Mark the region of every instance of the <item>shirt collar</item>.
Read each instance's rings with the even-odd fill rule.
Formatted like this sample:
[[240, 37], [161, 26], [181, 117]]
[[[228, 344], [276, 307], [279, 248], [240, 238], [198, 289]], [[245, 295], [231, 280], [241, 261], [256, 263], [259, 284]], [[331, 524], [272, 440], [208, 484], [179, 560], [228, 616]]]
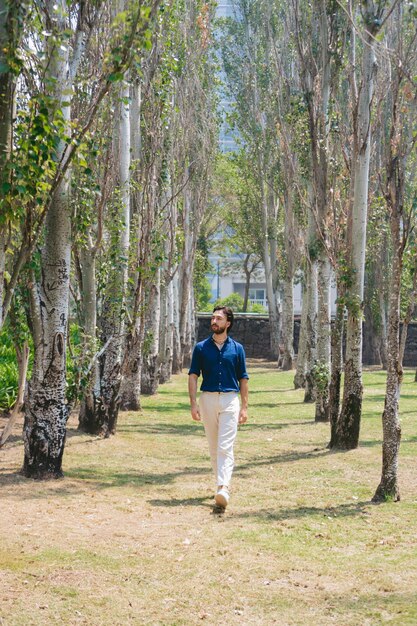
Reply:
[[[229, 336], [227, 335], [226, 339], [223, 344], [224, 345], [228, 343], [229, 341]], [[215, 343], [216, 343], [214, 339], [214, 334], [212, 334], [211, 337], [212, 342]]]

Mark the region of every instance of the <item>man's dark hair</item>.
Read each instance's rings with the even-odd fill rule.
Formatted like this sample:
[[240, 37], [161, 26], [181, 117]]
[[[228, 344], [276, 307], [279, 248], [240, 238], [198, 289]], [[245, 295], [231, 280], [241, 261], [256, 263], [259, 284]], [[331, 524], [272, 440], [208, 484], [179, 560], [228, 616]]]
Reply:
[[234, 320], [234, 315], [232, 309], [230, 308], [231, 307], [218, 305], [213, 309], [213, 313], [216, 311], [223, 311], [226, 316], [228, 321], [230, 322], [230, 326], [228, 327], [227, 331], [230, 331], [232, 328]]

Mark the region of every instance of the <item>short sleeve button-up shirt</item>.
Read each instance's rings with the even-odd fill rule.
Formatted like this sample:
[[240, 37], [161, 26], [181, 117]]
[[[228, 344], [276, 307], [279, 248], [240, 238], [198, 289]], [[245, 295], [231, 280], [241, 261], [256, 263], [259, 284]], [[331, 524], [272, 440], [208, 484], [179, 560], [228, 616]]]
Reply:
[[217, 347], [212, 336], [205, 340], [196, 344], [193, 353], [189, 374], [202, 375], [201, 391], [216, 392], [240, 391], [239, 381], [244, 378], [249, 379], [246, 369], [246, 362], [244, 349], [242, 345], [234, 340], [230, 337], [227, 338], [221, 349]]

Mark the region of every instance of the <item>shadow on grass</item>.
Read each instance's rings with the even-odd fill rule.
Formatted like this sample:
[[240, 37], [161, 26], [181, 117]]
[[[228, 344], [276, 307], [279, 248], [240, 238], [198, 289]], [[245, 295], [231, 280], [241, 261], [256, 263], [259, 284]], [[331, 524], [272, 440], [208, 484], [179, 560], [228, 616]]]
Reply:
[[283, 521], [293, 519], [300, 519], [313, 516], [326, 517], [338, 517], [343, 518], [352, 517], [360, 515], [369, 515], [365, 507], [375, 506], [370, 500], [351, 503], [346, 503], [338, 506], [324, 507], [303, 507], [276, 509], [263, 509], [256, 511], [249, 511], [235, 514], [234, 518], [248, 519], [249, 518], [258, 520], [262, 522], [275, 521]]
[[256, 407], [275, 408], [290, 407], [288, 406], [294, 407], [295, 405], [306, 406], [311, 406], [314, 404], [311, 402], [306, 403], [298, 400], [293, 401], [283, 402], [259, 402], [255, 401], [251, 403], [251, 409]]
[[78, 467], [70, 469], [65, 472], [66, 477], [79, 480], [85, 480], [94, 483], [96, 488], [101, 489], [122, 487], [128, 485], [135, 487], [141, 487], [147, 485], [164, 485], [173, 483], [178, 477], [190, 475], [204, 475], [211, 472], [211, 468], [186, 467], [182, 470], [157, 474], [134, 472], [118, 472], [103, 468]]
[[[173, 424], [161, 422], [155, 423], [128, 423], [118, 427], [118, 433], [135, 433], [157, 435], [169, 435], [188, 436], [201, 434], [204, 428], [202, 422], [196, 423], [190, 421], [190, 423], [180, 424]], [[303, 425], [315, 425], [314, 420], [303, 421], [301, 420], [294, 420], [294, 422], [280, 422], [278, 419], [276, 423], [258, 423], [250, 422], [242, 426], [239, 426], [239, 430], [245, 431], [260, 430], [280, 430], [287, 427]]]
[[190, 418], [190, 424], [167, 424], [162, 422], [142, 424], [124, 424], [118, 427], [118, 433], [128, 432], [133, 433], [150, 434], [173, 435], [177, 435], [186, 436], [195, 435], [201, 432], [203, 428], [202, 423], [193, 423]]
[[[300, 452], [289, 452], [243, 463], [238, 463], [235, 470], [235, 474], [250, 468], [279, 464], [296, 462], [302, 460], [311, 459], [315, 459], [336, 453], [326, 448], [321, 449], [315, 449], [310, 451]], [[337, 452], [343, 452], [342, 450]]]
[[190, 407], [189, 403], [182, 403], [176, 402], [172, 404], [160, 404], [153, 406], [146, 406], [142, 408], [142, 411], [146, 413], [147, 412], [157, 413], [180, 414], [186, 412], [190, 413]]
[[200, 507], [203, 506], [207, 508], [214, 508], [212, 503], [213, 497], [211, 496], [207, 496], [203, 497], [198, 497], [182, 499], [171, 498], [167, 499], [154, 499], [146, 501], [153, 506], [160, 507], [173, 507], [196, 506]]
[[254, 390], [250, 389], [249, 393], [251, 394], [249, 395], [255, 395], [269, 393], [279, 394], [280, 393], [297, 392], [301, 393], [301, 392], [305, 393], [303, 389], [295, 389], [294, 387], [288, 388], [282, 388], [276, 387], [278, 388], [270, 389], [258, 389]]
[[311, 425], [314, 426], [317, 424], [314, 419], [310, 420], [303, 420], [295, 420], [292, 422], [280, 422], [278, 419], [277, 422], [271, 423], [267, 423], [263, 422], [259, 424], [251, 421], [244, 425], [243, 427], [239, 426], [239, 429], [242, 428], [249, 431], [256, 430], [266, 430], [264, 431], [273, 430], [279, 430], [290, 427], [303, 425], [307, 426]]
[[[178, 478], [183, 476], [211, 474], [211, 469], [207, 464], [207, 467], [184, 467], [184, 469], [172, 472], [160, 473], [118, 472], [106, 467], [75, 467], [64, 470], [64, 478], [80, 481], [85, 481], [85, 486], [93, 486], [97, 490], [102, 490], [127, 486], [138, 488], [148, 485], [157, 486], [171, 484]], [[11, 472], [7, 469], [0, 467], [0, 486], [8, 486], [34, 483], [33, 478], [26, 478], [20, 470]], [[83, 490], [80, 482], [73, 484], [58, 479], [61, 484], [59, 491], [61, 495], [73, 495]], [[40, 493], [35, 491], [29, 495], [16, 492], [15, 497], [24, 499], [29, 498], [38, 499], [44, 497], [49, 497], [48, 491]], [[57, 482], [53, 480], [40, 481], [38, 484], [46, 485]]]

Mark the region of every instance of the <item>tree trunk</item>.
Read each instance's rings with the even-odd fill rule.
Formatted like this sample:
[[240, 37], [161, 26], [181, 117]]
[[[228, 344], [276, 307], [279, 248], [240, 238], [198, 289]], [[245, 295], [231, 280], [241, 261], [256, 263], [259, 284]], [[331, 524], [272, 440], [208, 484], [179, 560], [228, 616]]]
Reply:
[[262, 221], [263, 237], [262, 256], [264, 265], [270, 329], [270, 340], [271, 358], [278, 359], [280, 349], [281, 319], [279, 306], [278, 281], [276, 262], [276, 241], [270, 237], [270, 222], [273, 217], [269, 214], [274, 211], [273, 202], [273, 198], [271, 194], [265, 190], [265, 185], [262, 183]]
[[282, 317], [282, 338], [283, 352], [281, 362], [281, 366], [284, 371], [292, 370], [294, 366], [294, 299], [293, 295], [294, 283], [294, 274], [295, 238], [295, 219], [291, 194], [287, 192], [284, 196], [285, 211], [284, 234], [284, 241], [286, 258], [285, 269], [284, 289]]
[[308, 303], [309, 303], [307, 290], [305, 284], [303, 284], [302, 295], [302, 308], [300, 325], [298, 347], [297, 356], [296, 373], [294, 377], [294, 389], [304, 388], [305, 384], [305, 379], [307, 367], [307, 333], [308, 311]]
[[313, 100], [311, 104], [312, 112], [310, 113], [312, 159], [317, 227], [316, 242], [319, 248], [318, 263], [318, 307], [317, 340], [317, 361], [315, 366], [316, 398], [315, 421], [329, 421], [329, 388], [331, 363], [330, 358], [330, 290], [331, 270], [327, 249], [328, 239], [327, 226], [329, 209], [328, 208], [328, 146], [329, 124], [329, 103], [331, 91], [331, 59], [329, 40], [331, 36], [328, 25], [328, 14], [325, 0], [319, 0], [316, 6], [321, 53], [320, 79], [321, 83], [320, 95], [316, 107], [317, 114], [315, 116]]
[[141, 178], [146, 167], [143, 162], [141, 125], [142, 111], [142, 86], [137, 80], [131, 85], [130, 112], [130, 128], [132, 175], [133, 183], [131, 190], [131, 214], [134, 218], [132, 224], [137, 224], [137, 230], [139, 267], [135, 277], [136, 285], [132, 317], [125, 342], [120, 393], [120, 408], [124, 410], [139, 411], [141, 407], [141, 382], [143, 361], [144, 319], [144, 295], [145, 289], [143, 271], [144, 261], [149, 255], [149, 239], [153, 221], [150, 217], [154, 210], [152, 202]]
[[399, 362], [401, 367], [403, 366], [403, 363], [406, 346], [408, 330], [409, 325], [412, 319], [415, 309], [416, 300], [417, 292], [417, 272], [415, 268], [414, 272], [413, 283], [412, 291], [410, 295], [410, 299], [401, 329], [400, 344]]
[[400, 343], [399, 338], [400, 316], [400, 299], [402, 268], [402, 257], [400, 229], [400, 220], [396, 221], [395, 216], [390, 219], [393, 242], [393, 262], [389, 301], [388, 356], [388, 363], [385, 404], [382, 417], [383, 429], [383, 447], [381, 480], [373, 498], [374, 502], [390, 500], [396, 501], [400, 500], [400, 495], [398, 483], [398, 459], [401, 435], [401, 428], [399, 418], [399, 403], [401, 386], [403, 374], [400, 358]]
[[373, 32], [365, 32], [362, 68], [362, 85], [360, 91], [357, 116], [357, 126], [356, 147], [353, 159], [354, 177], [352, 212], [351, 264], [352, 284], [348, 299], [348, 316], [346, 342], [346, 357], [343, 402], [335, 439], [335, 447], [342, 449], [353, 449], [358, 447], [362, 406], [363, 387], [362, 382], [362, 328], [367, 212], [368, 204], [368, 189], [371, 137], [371, 108], [373, 96], [373, 76], [375, 68], [375, 56], [374, 52], [375, 36], [378, 30], [378, 23], [373, 14], [373, 3], [369, 0], [365, 1], [365, 19], [367, 27]]
[[363, 329], [363, 348], [364, 360], [367, 365], [382, 365], [380, 350], [381, 340], [381, 334], [380, 321], [374, 319], [374, 315], [371, 304], [365, 294], [364, 314], [365, 322]]
[[[54, 194], [45, 222], [45, 242], [41, 255], [41, 282], [37, 285], [32, 285], [32, 307], [34, 346], [34, 362], [32, 375], [28, 388], [23, 435], [25, 452], [23, 470], [26, 477], [41, 478], [62, 477], [62, 464], [66, 435], [66, 426], [69, 410], [66, 400], [66, 358], [71, 250], [71, 226], [69, 200], [69, 176], [67, 172]], [[55, 85], [54, 106], [60, 106], [65, 120], [70, 121], [70, 106], [62, 102], [68, 99], [68, 78], [69, 58], [68, 47], [60, 46], [52, 52], [48, 70], [51, 83]], [[55, 18], [60, 34], [68, 27], [68, 9], [64, 0], [49, 4], [48, 9]], [[56, 156], [59, 161], [66, 146], [60, 141]]]
[[315, 367], [316, 387], [316, 397], [315, 422], [325, 422], [329, 421], [329, 407], [330, 357], [331, 353], [330, 346], [330, 338], [331, 332], [330, 325], [331, 321], [330, 310], [330, 276], [331, 274], [330, 263], [325, 250], [323, 250], [320, 256], [318, 264], [318, 314], [317, 362]]
[[184, 194], [184, 216], [183, 220], [184, 230], [184, 239], [183, 256], [180, 263], [179, 288], [179, 343], [180, 355], [177, 355], [177, 372], [182, 370], [184, 366], [190, 359], [192, 348], [192, 340], [189, 322], [194, 310], [192, 294], [192, 282], [196, 245], [198, 240], [196, 229], [198, 229], [193, 212], [193, 194], [191, 188], [186, 188]]
[[125, 348], [125, 361], [123, 365], [123, 375], [121, 383], [120, 396], [120, 408], [123, 410], [137, 411], [141, 409], [141, 385], [143, 366], [143, 348], [145, 333], [145, 326], [142, 312], [138, 317], [134, 329], [128, 333]]
[[380, 261], [377, 266], [377, 284], [381, 286], [378, 290], [379, 298], [380, 323], [379, 340], [379, 351], [383, 369], [387, 369], [388, 358], [386, 345], [387, 347], [387, 297], [385, 285], [389, 274], [388, 270], [390, 262], [389, 259], [389, 249], [386, 235], [381, 250]]
[[251, 271], [250, 271], [248, 266], [250, 258], [250, 254], [247, 254], [244, 261], [243, 268], [244, 266], [245, 280], [244, 293], [243, 312], [247, 312], [249, 300], [249, 294], [251, 278]]
[[283, 371], [288, 371], [293, 369], [294, 363], [294, 350], [293, 346], [294, 336], [294, 312], [293, 289], [293, 278], [288, 272], [284, 284], [283, 310], [282, 315], [282, 336], [283, 352], [281, 360], [281, 367]]
[[307, 285], [306, 289], [307, 305], [306, 336], [306, 360], [305, 389], [304, 402], [314, 402], [316, 398], [315, 395], [314, 366], [316, 358], [317, 324], [317, 262], [310, 259], [307, 271]]
[[180, 344], [179, 321], [179, 286], [178, 271], [174, 277], [172, 283], [172, 294], [173, 298], [172, 303], [173, 329], [173, 354], [172, 373], [175, 374], [181, 373], [182, 369], [182, 353]]
[[94, 395], [94, 388], [97, 384], [98, 372], [98, 367], [95, 355], [97, 344], [96, 332], [97, 320], [97, 292], [96, 285], [95, 256], [96, 256], [90, 241], [88, 242], [90, 246], [81, 248], [80, 255], [80, 259], [82, 279], [81, 289], [82, 299], [82, 314], [83, 330], [86, 354], [85, 353], [87, 368], [91, 362], [91, 370], [88, 376], [88, 381], [80, 404], [79, 419], [79, 427], [82, 431], [86, 429], [85, 421], [87, 413], [91, 410], [94, 404], [93, 393]]
[[159, 270], [155, 279], [155, 283], [151, 287], [146, 308], [146, 328], [144, 342], [144, 354], [141, 383], [141, 389], [142, 393], [152, 395], [156, 393], [159, 383], [159, 338], [161, 311], [160, 272]]
[[344, 321], [344, 315], [345, 309], [344, 304], [338, 301], [337, 306], [335, 319], [331, 331], [331, 374], [329, 390], [329, 415], [331, 430], [329, 448], [333, 448], [335, 439], [335, 435], [339, 416], [340, 406], [341, 385], [343, 368], [343, 343]]
[[166, 279], [161, 286], [161, 309], [159, 355], [160, 368], [159, 369], [159, 383], [162, 384], [169, 381], [171, 377], [172, 371], [173, 345], [174, 309], [173, 304], [173, 283], [171, 279], [166, 286]]
[[45, 227], [45, 244], [41, 255], [42, 278], [40, 285], [32, 287], [32, 315], [34, 327], [34, 362], [32, 376], [29, 383], [23, 435], [25, 447], [24, 465], [23, 470], [27, 477], [39, 478], [62, 477], [62, 463], [66, 434], [66, 425], [69, 409], [66, 403], [66, 356], [71, 244], [71, 227], [68, 197], [68, 177], [59, 185], [47, 217]]
[[85, 432], [107, 437], [115, 433], [120, 403], [121, 368], [122, 362], [125, 300], [128, 275], [128, 264], [130, 237], [130, 122], [129, 99], [129, 85], [125, 82], [121, 85], [119, 94], [118, 117], [116, 125], [116, 142], [119, 165], [118, 176], [120, 192], [115, 204], [114, 222], [117, 226], [117, 232], [111, 234], [119, 262], [112, 261], [104, 295], [100, 323], [100, 327], [102, 343], [108, 347], [98, 358], [98, 375], [92, 395], [86, 404], [82, 427]]

